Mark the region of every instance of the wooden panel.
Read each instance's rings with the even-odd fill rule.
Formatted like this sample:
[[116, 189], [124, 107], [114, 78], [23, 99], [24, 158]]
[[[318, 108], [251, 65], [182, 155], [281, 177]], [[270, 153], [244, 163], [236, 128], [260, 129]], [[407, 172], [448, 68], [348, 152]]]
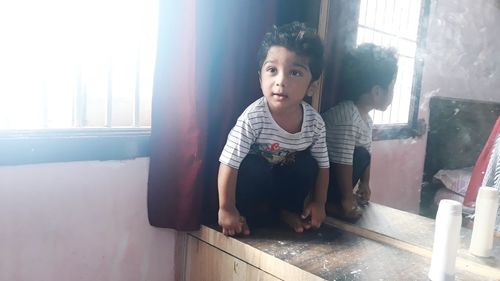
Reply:
[[[256, 248], [251, 245], [240, 240], [224, 236], [223, 234], [213, 229], [202, 225], [200, 230], [189, 234], [213, 246], [270, 274], [284, 280], [292, 280], [315, 281], [324, 280], [324, 279], [301, 269], [261, 250]], [[259, 239], [254, 233], [252, 237]]]
[[[285, 227], [278, 226], [274, 228], [254, 229], [251, 236], [237, 239], [225, 237], [219, 232], [204, 226], [200, 231], [192, 234], [222, 250], [235, 256], [284, 280], [418, 280], [428, 280], [427, 274], [430, 263], [429, 259], [420, 255], [365, 238], [325, 225], [320, 230], [297, 234]], [[456, 280], [488, 280], [488, 279], [460, 269], [457, 273]]]
[[175, 253], [174, 262], [175, 280], [185, 280], [186, 266], [187, 244], [187, 240], [188, 236], [186, 232], [183, 232], [177, 231], [175, 235]]
[[186, 281], [244, 281], [248, 280], [263, 281], [277, 281], [281, 280], [254, 267], [192, 236], [189, 236], [187, 240], [187, 247], [186, 276]]

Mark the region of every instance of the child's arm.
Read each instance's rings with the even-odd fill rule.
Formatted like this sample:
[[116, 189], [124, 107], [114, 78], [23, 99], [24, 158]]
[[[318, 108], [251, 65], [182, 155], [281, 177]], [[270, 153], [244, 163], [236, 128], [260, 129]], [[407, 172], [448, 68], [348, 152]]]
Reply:
[[366, 205], [370, 199], [371, 195], [371, 192], [369, 184], [370, 174], [370, 165], [368, 165], [363, 174], [360, 180], [357, 192], [357, 194], [362, 200], [362, 205]]
[[250, 232], [243, 217], [241, 217], [236, 207], [236, 185], [238, 170], [236, 169], [221, 163], [219, 168], [218, 179], [219, 208], [218, 217], [218, 224], [223, 228], [223, 234], [231, 236], [242, 232], [247, 236]]
[[325, 211], [325, 206], [327, 198], [327, 194], [329, 178], [329, 168], [320, 168], [318, 174], [315, 187], [312, 196], [312, 200], [308, 203], [303, 212], [302, 217], [304, 219], [311, 215], [311, 226], [315, 228], [319, 228], [326, 216]]

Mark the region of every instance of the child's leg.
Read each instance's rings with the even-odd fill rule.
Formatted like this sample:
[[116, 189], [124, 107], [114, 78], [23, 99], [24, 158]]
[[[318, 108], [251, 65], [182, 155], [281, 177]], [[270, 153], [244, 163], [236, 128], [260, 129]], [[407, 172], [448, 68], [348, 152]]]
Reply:
[[316, 161], [311, 155], [309, 150], [295, 153], [295, 159], [284, 165], [276, 165], [273, 171], [273, 179], [275, 190], [273, 194], [276, 209], [280, 210], [282, 219], [294, 229], [299, 232], [303, 231], [305, 223], [301, 220], [300, 216], [303, 211], [305, 198], [314, 187], [319, 169]]
[[[369, 165], [371, 160], [371, 156], [367, 149], [363, 147], [355, 147], [353, 158], [352, 188], [354, 188], [364, 173], [366, 169]], [[337, 176], [332, 168], [332, 163], [330, 163], [330, 174], [329, 181], [328, 198], [328, 202], [340, 203], [342, 197], [337, 182], [336, 183]]]
[[[363, 177], [365, 173], [367, 168], [369, 168], [371, 160], [371, 156], [367, 149], [363, 147], [356, 147], [354, 153], [353, 158], [355, 165], [353, 165], [353, 187], [357, 186], [357, 185]], [[360, 190], [358, 186], [358, 190], [356, 193], [355, 197], [359, 206], [365, 206], [368, 204], [369, 196], [363, 193], [368, 191], [361, 189]]]
[[263, 210], [269, 207], [271, 199], [270, 197], [269, 190], [272, 189], [272, 165], [264, 158], [258, 155], [248, 154], [242, 162], [239, 169], [238, 174], [236, 192], [236, 206], [241, 215], [245, 217], [249, 225], [254, 225], [258, 223], [262, 216]]
[[308, 194], [314, 187], [318, 172], [318, 168], [317, 161], [313, 158], [308, 150], [295, 153], [295, 159], [293, 162], [283, 165], [276, 165], [273, 170], [273, 180], [276, 192], [273, 194], [274, 196], [277, 208], [286, 210], [294, 213], [301, 214], [304, 206], [304, 201]]
[[362, 147], [355, 147], [355, 148], [353, 156], [353, 188], [355, 187], [364, 173], [366, 169], [370, 164], [371, 160], [371, 156], [369, 151], [366, 148]]
[[[336, 174], [332, 163], [330, 163], [330, 172], [328, 193], [327, 200], [328, 206], [327, 210], [330, 215], [340, 217], [347, 220], [353, 220], [358, 219], [361, 215], [361, 209], [355, 205], [354, 209], [349, 211], [343, 210], [342, 205], [342, 200], [343, 196], [337, 181], [338, 177]], [[362, 147], [355, 147], [353, 159], [352, 188], [354, 188], [359, 181], [367, 167], [369, 166], [371, 158], [370, 154], [366, 148]]]

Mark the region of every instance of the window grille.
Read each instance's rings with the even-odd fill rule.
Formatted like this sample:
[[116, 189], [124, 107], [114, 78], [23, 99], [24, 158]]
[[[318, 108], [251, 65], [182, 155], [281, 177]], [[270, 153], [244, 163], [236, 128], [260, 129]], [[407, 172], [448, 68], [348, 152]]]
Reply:
[[361, 0], [357, 34], [357, 45], [364, 43], [373, 43], [382, 46], [389, 47], [394, 47], [398, 52], [399, 57], [398, 66], [398, 74], [394, 89], [394, 97], [391, 105], [383, 112], [374, 110], [370, 114], [374, 120], [374, 124], [382, 125], [389, 124], [407, 124], [412, 113], [413, 86], [415, 78], [415, 60], [417, 49], [419, 25], [422, 6], [421, 0], [409, 0], [405, 1], [395, 0]]
[[0, 130], [91, 128], [137, 128], [150, 126], [151, 99], [156, 48], [158, 17], [158, 0], [133, 0], [127, 1], [105, 0], [68, 0], [64, 1], [52, 0], [0, 1], [0, 96]]

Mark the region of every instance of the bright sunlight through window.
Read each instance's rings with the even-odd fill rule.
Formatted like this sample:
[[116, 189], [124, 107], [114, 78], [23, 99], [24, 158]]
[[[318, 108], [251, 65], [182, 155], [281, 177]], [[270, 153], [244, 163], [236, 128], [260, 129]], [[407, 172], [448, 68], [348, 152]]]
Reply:
[[17, 0], [13, 1], [0, 1], [0, 94], [0, 130], [32, 129], [83, 128], [118, 127], [150, 127], [150, 120], [152, 87], [156, 47], [158, 12], [158, 0]]
[[368, 42], [383, 46], [390, 46], [396, 48], [399, 54], [398, 69], [398, 74], [394, 90], [394, 96], [392, 104], [384, 112], [376, 111], [372, 111], [371, 114], [375, 124], [404, 124], [409, 122], [414, 74], [415, 58], [417, 47], [417, 40], [421, 8], [421, 0], [415, 0], [401, 1], [397, 0], [361, 0], [358, 26], [357, 45]]

